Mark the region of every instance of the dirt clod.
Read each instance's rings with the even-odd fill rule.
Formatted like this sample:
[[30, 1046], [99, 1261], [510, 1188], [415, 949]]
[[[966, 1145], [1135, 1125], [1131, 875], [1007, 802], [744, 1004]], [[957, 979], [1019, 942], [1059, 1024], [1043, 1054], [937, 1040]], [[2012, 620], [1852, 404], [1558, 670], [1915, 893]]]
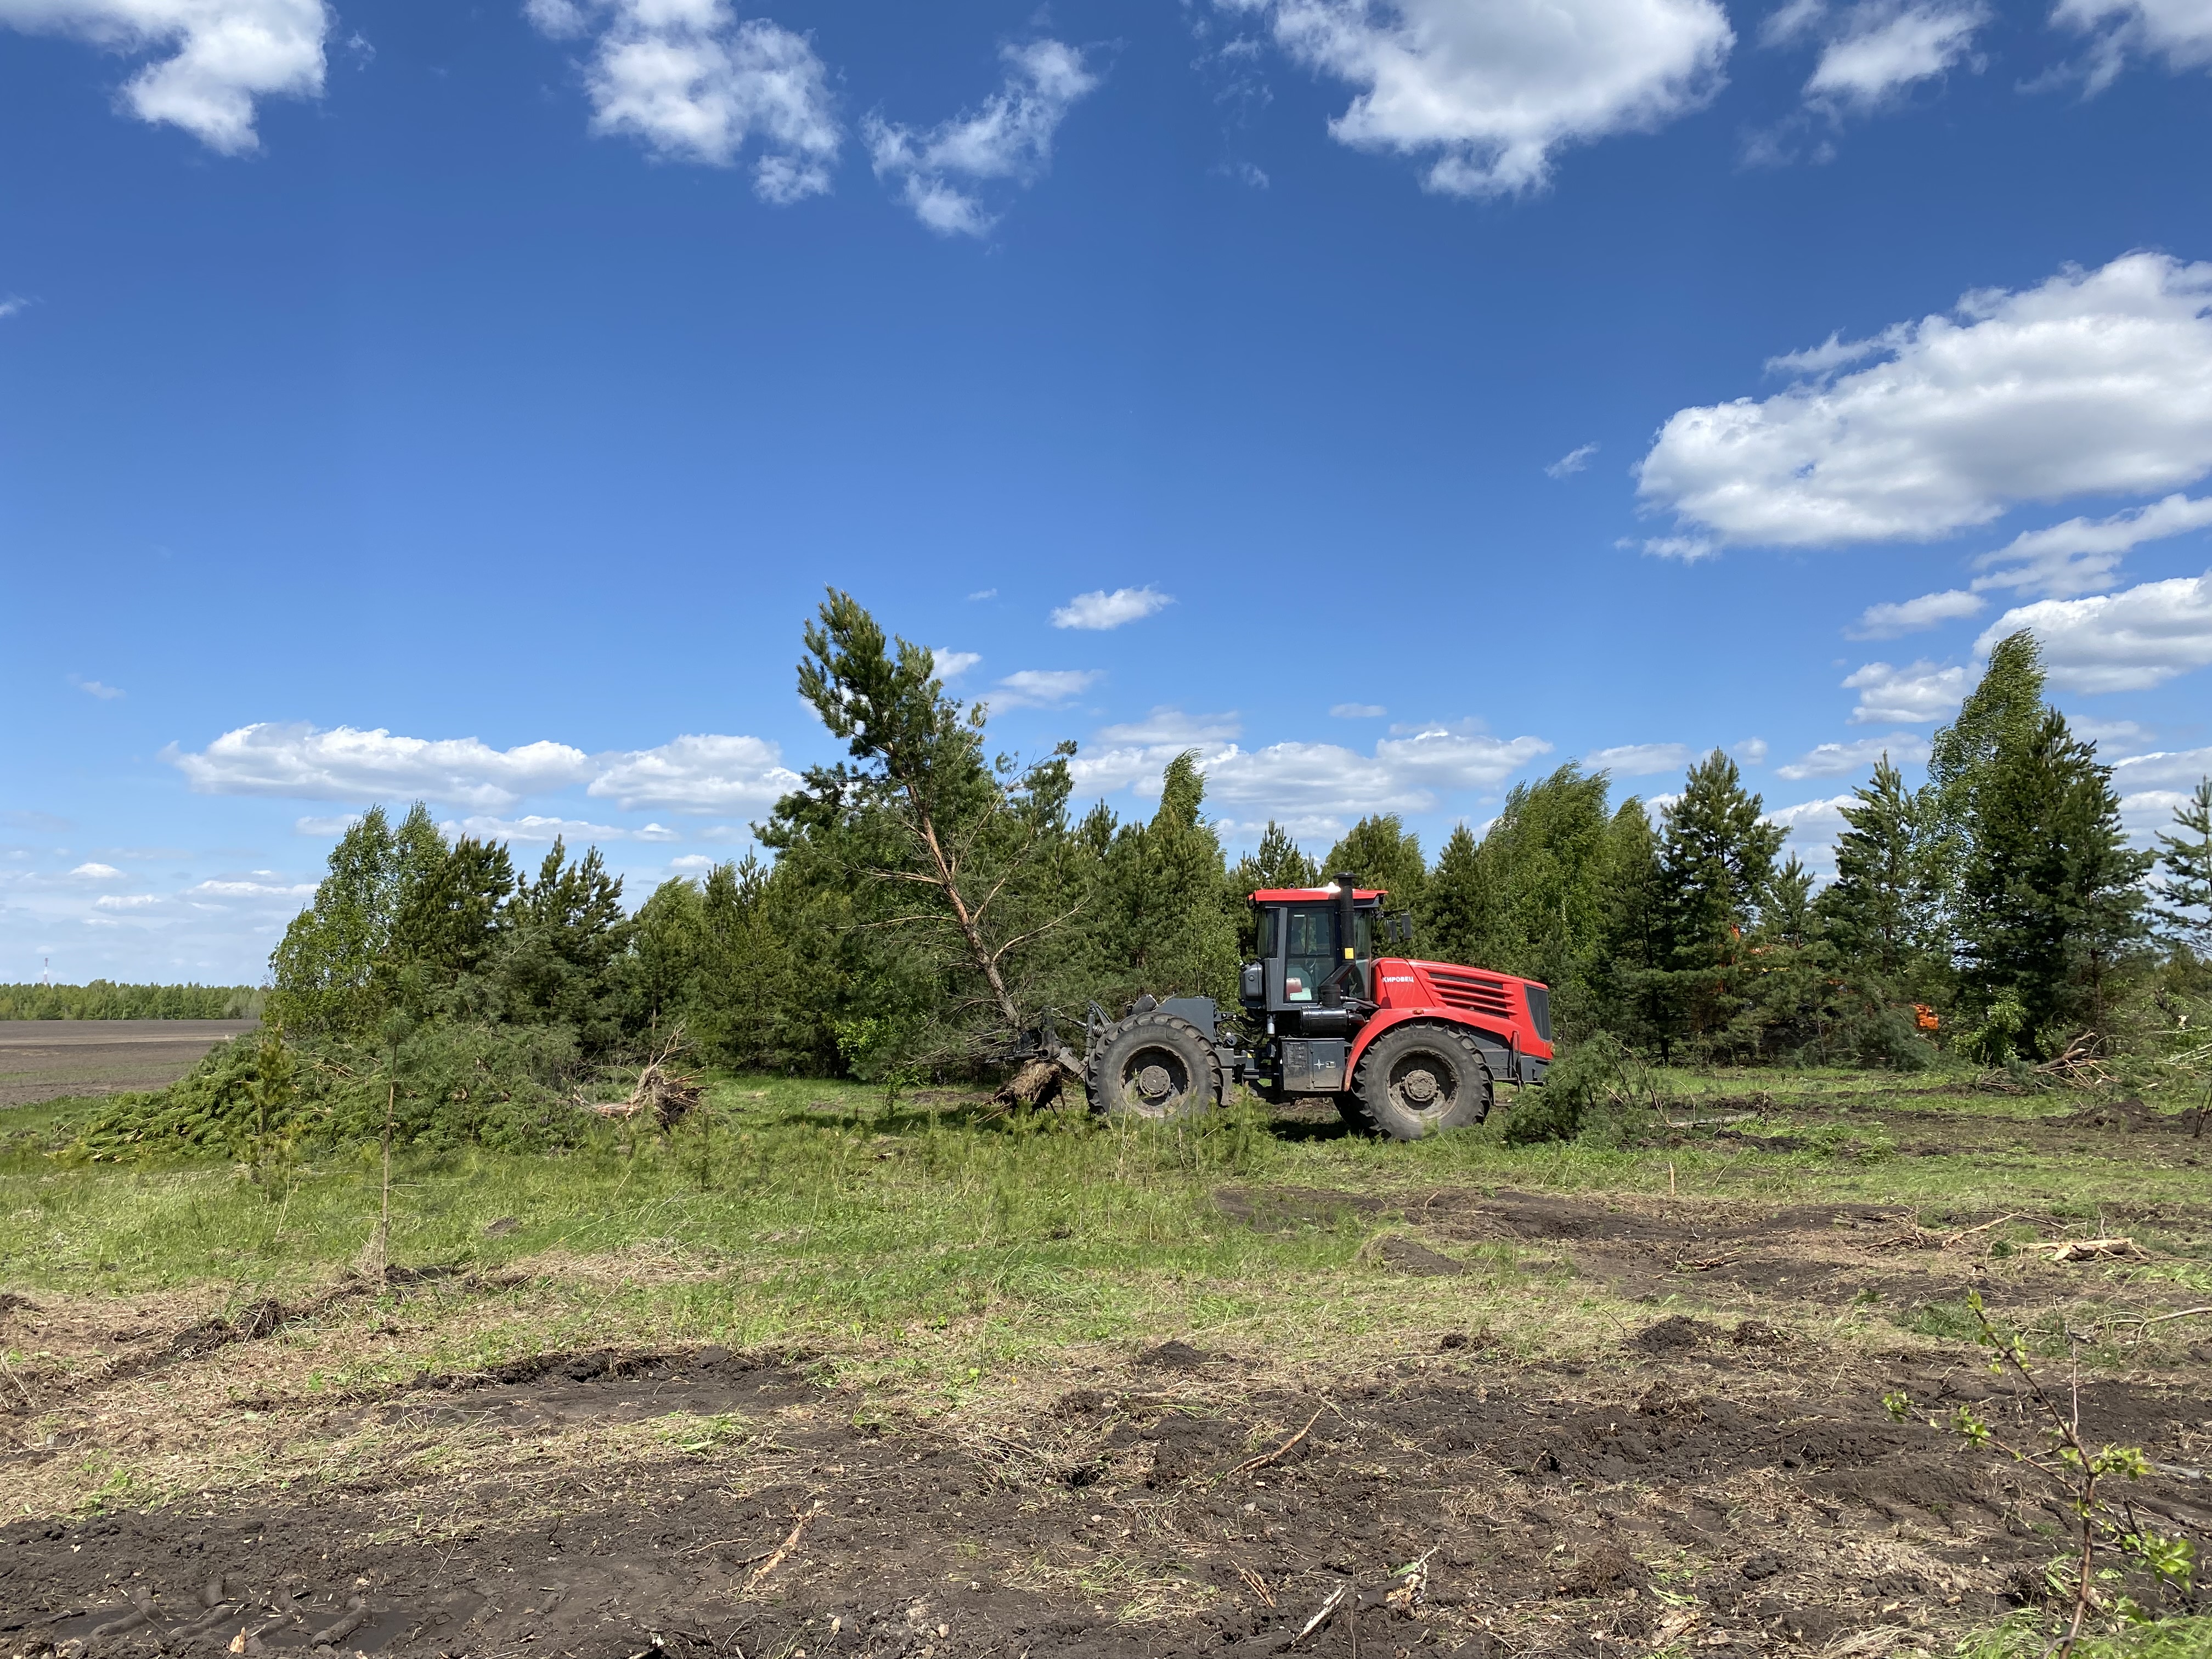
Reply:
[[1208, 1355], [1181, 1340], [1170, 1340], [1139, 1352], [1135, 1362], [1138, 1365], [1151, 1368], [1179, 1370], [1196, 1370], [1205, 1364]]
[[1695, 1349], [1717, 1333], [1711, 1327], [1686, 1316], [1676, 1315], [1660, 1321], [1643, 1330], [1631, 1340], [1635, 1346], [1650, 1354], [1675, 1354]]

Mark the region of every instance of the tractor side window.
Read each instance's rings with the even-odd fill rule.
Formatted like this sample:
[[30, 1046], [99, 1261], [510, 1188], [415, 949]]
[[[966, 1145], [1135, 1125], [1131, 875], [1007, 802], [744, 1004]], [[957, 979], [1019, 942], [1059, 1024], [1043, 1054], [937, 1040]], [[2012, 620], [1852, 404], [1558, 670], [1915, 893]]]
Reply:
[[1272, 958], [1277, 952], [1277, 926], [1279, 912], [1275, 907], [1261, 907], [1258, 913], [1257, 955], [1261, 961]]
[[1376, 937], [1379, 912], [1373, 910], [1359, 910], [1355, 912], [1355, 947], [1358, 958], [1364, 960], [1372, 959], [1376, 955]]
[[1290, 1001], [1312, 1001], [1321, 983], [1334, 972], [1337, 964], [1336, 917], [1334, 906], [1290, 908], [1285, 912], [1285, 996]]

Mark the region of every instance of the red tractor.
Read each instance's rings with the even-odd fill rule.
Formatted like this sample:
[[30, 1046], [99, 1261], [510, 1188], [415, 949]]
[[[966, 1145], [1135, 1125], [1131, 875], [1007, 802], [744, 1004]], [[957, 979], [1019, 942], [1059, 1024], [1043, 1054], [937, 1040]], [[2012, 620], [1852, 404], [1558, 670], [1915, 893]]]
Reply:
[[1403, 1140], [1482, 1121], [1498, 1082], [1539, 1084], [1553, 1055], [1547, 986], [1470, 967], [1380, 956], [1382, 944], [1410, 938], [1410, 916], [1385, 916], [1382, 890], [1358, 889], [1352, 875], [1341, 874], [1328, 888], [1265, 890], [1254, 893], [1259, 958], [1243, 966], [1240, 992], [1248, 1048], [1224, 1029], [1212, 998], [1142, 999], [1124, 1019], [1111, 1023], [1094, 1003], [1082, 1066], [1095, 1109], [1163, 1118], [1213, 1109], [1238, 1080], [1273, 1104], [1299, 1096], [1330, 1096], [1349, 1123]]

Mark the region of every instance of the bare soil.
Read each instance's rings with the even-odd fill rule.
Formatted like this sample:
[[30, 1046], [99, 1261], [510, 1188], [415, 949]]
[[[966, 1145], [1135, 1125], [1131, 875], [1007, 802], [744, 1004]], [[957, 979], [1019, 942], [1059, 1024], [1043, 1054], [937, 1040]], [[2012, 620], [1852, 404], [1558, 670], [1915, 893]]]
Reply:
[[[1990, 1257], [1975, 1216], [1938, 1228], [1883, 1206], [1757, 1206], [1441, 1189], [1390, 1204], [1360, 1194], [1240, 1189], [1220, 1195], [1231, 1223], [1267, 1228], [1325, 1224], [1349, 1211], [1382, 1228], [1372, 1255], [1383, 1270], [1443, 1277], [1499, 1256], [1650, 1303], [1601, 1364], [1532, 1363], [1480, 1328], [1425, 1333], [1383, 1364], [1317, 1379], [1171, 1337], [1116, 1355], [1086, 1354], [1017, 1409], [918, 1421], [837, 1382], [830, 1360], [797, 1352], [588, 1351], [333, 1396], [283, 1335], [357, 1294], [346, 1285], [300, 1308], [260, 1304], [223, 1319], [179, 1302], [14, 1298], [0, 1336], [43, 1363], [10, 1373], [0, 1486], [126, 1446], [218, 1444], [285, 1471], [282, 1481], [209, 1472], [189, 1494], [146, 1510], [28, 1516], [0, 1527], [0, 1651], [15, 1655], [325, 1651], [388, 1655], [1064, 1656], [1280, 1652], [1337, 1595], [1299, 1653], [1606, 1656], [1676, 1644], [1742, 1651], [1868, 1654], [1867, 1638], [1930, 1644], [2037, 1597], [2069, 1518], [2058, 1497], [2003, 1457], [1969, 1449], [1923, 1419], [1967, 1401], [2004, 1432], [2034, 1432], [2023, 1406], [1964, 1343], [1844, 1340], [1840, 1313], [1880, 1301], [1936, 1304], [1978, 1284], [2000, 1313], [2045, 1307], [2082, 1285], [2079, 1271]], [[2144, 1448], [2160, 1469], [2130, 1492], [2145, 1517], [2202, 1539], [2212, 1524], [2212, 1346], [2081, 1387], [2085, 1433]], [[2152, 1217], [2173, 1237], [2199, 1237], [2206, 1215]], [[199, 1413], [149, 1411], [156, 1396], [216, 1401]], [[1921, 1409], [1899, 1422], [1881, 1401], [1905, 1391]]]
[[191, 1069], [212, 1047], [258, 1028], [258, 1020], [53, 1020], [0, 1021], [0, 1109], [58, 1098], [90, 1097], [164, 1087]]

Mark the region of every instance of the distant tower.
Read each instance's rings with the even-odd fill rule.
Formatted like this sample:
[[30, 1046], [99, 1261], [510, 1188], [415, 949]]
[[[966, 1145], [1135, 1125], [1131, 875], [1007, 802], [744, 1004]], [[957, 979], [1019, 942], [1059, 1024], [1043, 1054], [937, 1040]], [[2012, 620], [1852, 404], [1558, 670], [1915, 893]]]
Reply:
[[42, 958], [44, 965], [41, 983], [50, 987], [52, 983], [51, 965], [51, 957]]

